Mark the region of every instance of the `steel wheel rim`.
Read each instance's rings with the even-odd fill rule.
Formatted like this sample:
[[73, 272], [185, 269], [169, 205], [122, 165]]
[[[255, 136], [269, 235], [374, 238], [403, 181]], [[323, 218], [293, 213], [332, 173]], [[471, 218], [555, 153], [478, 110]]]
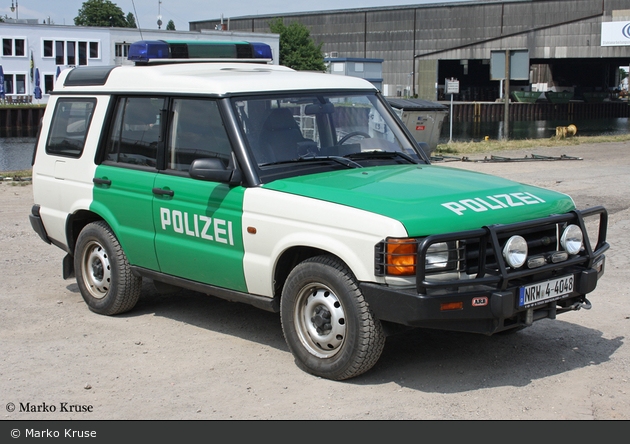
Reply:
[[342, 305], [334, 292], [325, 285], [318, 283], [312, 283], [303, 287], [298, 294], [294, 319], [298, 337], [309, 353], [319, 358], [330, 358], [339, 352], [345, 341], [347, 330], [345, 313]]
[[97, 299], [101, 299], [107, 296], [111, 283], [111, 267], [107, 253], [101, 244], [95, 241], [90, 241], [85, 248], [82, 263], [82, 270], [83, 281], [87, 289], [92, 296]]

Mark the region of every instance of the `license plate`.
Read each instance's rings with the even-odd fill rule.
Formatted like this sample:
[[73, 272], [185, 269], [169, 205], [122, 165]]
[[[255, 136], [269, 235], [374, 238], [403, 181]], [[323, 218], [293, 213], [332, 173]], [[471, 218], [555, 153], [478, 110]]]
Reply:
[[519, 306], [523, 307], [536, 305], [556, 299], [558, 299], [572, 292], [574, 288], [574, 276], [570, 275], [556, 279], [543, 282], [519, 288]]

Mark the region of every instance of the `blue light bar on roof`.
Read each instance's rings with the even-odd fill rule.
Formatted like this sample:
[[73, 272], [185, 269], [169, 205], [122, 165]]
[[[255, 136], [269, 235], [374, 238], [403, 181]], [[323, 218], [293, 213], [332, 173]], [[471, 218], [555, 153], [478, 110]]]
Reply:
[[150, 61], [165, 61], [177, 59], [272, 59], [271, 47], [263, 43], [235, 42], [171, 42], [159, 40], [161, 41], [139, 41], [130, 45], [127, 59], [139, 63], [147, 63]]

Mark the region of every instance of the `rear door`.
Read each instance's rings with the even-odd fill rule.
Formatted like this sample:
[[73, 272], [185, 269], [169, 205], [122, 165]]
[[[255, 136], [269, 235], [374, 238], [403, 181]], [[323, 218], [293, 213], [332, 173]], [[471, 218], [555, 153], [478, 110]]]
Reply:
[[165, 98], [151, 97], [121, 97], [117, 100], [113, 123], [107, 137], [103, 162], [97, 167], [94, 179], [93, 201], [91, 209], [104, 217], [116, 234], [131, 264], [159, 271], [154, 244], [155, 230], [153, 219], [153, 191], [157, 170], [158, 153], [162, 138], [162, 129], [161, 116], [166, 102]]

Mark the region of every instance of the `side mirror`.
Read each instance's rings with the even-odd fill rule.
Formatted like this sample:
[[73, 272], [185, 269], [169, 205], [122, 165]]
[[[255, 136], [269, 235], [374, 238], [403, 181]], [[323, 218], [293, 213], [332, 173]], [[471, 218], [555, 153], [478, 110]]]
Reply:
[[227, 169], [219, 158], [201, 158], [193, 161], [190, 168], [189, 174], [192, 178], [200, 180], [225, 183], [232, 185], [239, 185], [242, 180], [242, 176], [240, 170], [236, 169]]

